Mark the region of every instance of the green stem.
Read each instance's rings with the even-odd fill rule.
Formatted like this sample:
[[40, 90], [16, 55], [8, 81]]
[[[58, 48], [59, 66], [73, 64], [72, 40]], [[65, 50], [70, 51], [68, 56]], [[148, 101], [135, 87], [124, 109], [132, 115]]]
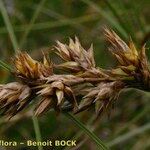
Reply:
[[103, 141], [102, 141], [92, 132], [81, 122], [72, 115], [69, 113], [64, 113], [66, 117], [73, 121], [76, 125], [88, 135], [98, 146], [99, 149], [104, 150], [108, 150], [109, 148], [105, 145]]
[[[38, 23], [33, 24], [32, 29], [31, 27], [32, 32], [34, 30], [40, 30], [54, 28], [58, 27], [71, 25], [79, 23], [77, 24], [79, 24], [91, 21], [94, 21], [99, 19], [99, 16], [97, 15], [87, 15], [83, 16], [74, 18], [68, 18], [57, 21], [50, 21], [46, 22]], [[17, 26], [17, 24], [14, 28], [15, 32], [20, 32], [25, 31], [26, 28], [28, 28], [28, 25], [23, 25], [19, 26], [21, 25]], [[0, 28], [0, 34], [8, 33], [7, 32], [7, 31], [5, 27], [1, 27], [3, 28]]]
[[19, 47], [18, 48], [18, 44], [14, 33], [13, 28], [8, 15], [7, 12], [7, 11], [4, 5], [3, 0], [0, 0], [0, 7], [1, 13], [2, 15], [6, 26], [11, 40], [15, 53]]
[[[33, 115], [32, 118], [35, 132], [36, 139], [37, 143], [38, 141], [42, 142], [42, 140], [40, 130], [39, 123], [37, 117]], [[42, 146], [38, 146], [38, 150], [43, 150], [43, 147]]]
[[37, 7], [37, 8], [34, 12], [33, 16], [27, 28], [24, 29], [26, 29], [22, 39], [21, 38], [20, 47], [22, 47], [25, 42], [27, 37], [31, 30], [33, 26], [35, 21], [39, 14], [46, 0], [41, 0]]
[[118, 135], [127, 129], [134, 123], [136, 122], [141, 118], [150, 110], [150, 106], [149, 105], [147, 106], [140, 112], [130, 121], [126, 124], [119, 130], [117, 132], [115, 135], [116, 137]]
[[11, 71], [11, 70], [10, 66], [5, 63], [4, 62], [0, 60], [0, 66], [9, 71]]
[[126, 26], [129, 25], [124, 23], [125, 21], [124, 19], [124, 22], [121, 16], [118, 12], [118, 9], [114, 7], [116, 6], [112, 4], [109, 0], [105, 0], [105, 2], [112, 13], [114, 17], [118, 20], [118, 22], [122, 28], [123, 28], [126, 33], [130, 33], [131, 36], [134, 41], [136, 41], [135, 32], [134, 34], [132, 30], [130, 30], [130, 27]]
[[147, 123], [147, 124], [143, 126], [128, 132], [128, 133], [125, 134], [120, 136], [113, 140], [108, 143], [109, 146], [111, 147], [121, 143], [122, 142], [123, 142], [132, 138], [135, 136], [136, 136], [146, 131], [150, 130], [150, 123]]
[[96, 11], [103, 17], [113, 26], [126, 38], [128, 37], [127, 33], [126, 32], [122, 27], [123, 26], [119, 26], [121, 25], [116, 21], [117, 20], [108, 14], [110, 13], [106, 13], [102, 8], [92, 1], [90, 0], [81, 0], [88, 5], [90, 7], [91, 7]]

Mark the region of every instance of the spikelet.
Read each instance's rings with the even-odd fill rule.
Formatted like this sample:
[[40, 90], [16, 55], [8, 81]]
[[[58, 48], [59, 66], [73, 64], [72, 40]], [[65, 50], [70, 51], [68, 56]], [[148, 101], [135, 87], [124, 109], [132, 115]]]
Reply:
[[[145, 45], [138, 51], [135, 46], [135, 45], [131, 39], [128, 45], [113, 31], [111, 30], [105, 29], [105, 34], [107, 39], [112, 45], [112, 47], [110, 49], [113, 55], [114, 54], [116, 58], [119, 62], [120, 66], [118, 68], [114, 69], [112, 69], [112, 74], [121, 77], [119, 76], [124, 76], [129, 78], [131, 79], [132, 77], [132, 81], [128, 82], [129, 86], [137, 87], [137, 83], [140, 89], [141, 86], [141, 89], [146, 90], [148, 90], [150, 86], [149, 82], [150, 80], [150, 71], [148, 61], [145, 52]], [[125, 78], [124, 78], [125, 80], [127, 79]], [[139, 85], [140, 83], [140, 87]]]
[[77, 107], [77, 102], [74, 94], [71, 88], [62, 81], [61, 78], [57, 77], [59, 78], [54, 78], [56, 79], [52, 81], [48, 81], [43, 87], [42, 89], [41, 86], [39, 91], [38, 89], [37, 95], [38, 95], [43, 98], [42, 99], [38, 105], [35, 110], [35, 114], [37, 115], [41, 115], [41, 114], [46, 112], [48, 109], [46, 108], [52, 108], [58, 112], [60, 112], [62, 105], [66, 102], [70, 103], [75, 112], [75, 110], [76, 110], [78, 106]]
[[47, 56], [44, 55], [43, 58], [43, 63], [37, 61], [33, 59], [25, 52], [19, 52], [16, 56], [14, 60], [15, 69], [15, 73], [17, 77], [27, 80], [38, 79], [41, 77], [47, 77], [51, 75], [52, 75], [53, 71], [52, 64], [48, 59]]
[[116, 81], [112, 82], [102, 82], [100, 83], [95, 87], [89, 90], [89, 93], [84, 96], [82, 101], [81, 102], [79, 106], [79, 109], [75, 112], [78, 113], [81, 111], [88, 109], [91, 105], [95, 104], [95, 111], [97, 116], [104, 112], [104, 110], [107, 110], [111, 104], [115, 101], [113, 100], [117, 99], [120, 92], [124, 87], [124, 83], [119, 81]]
[[57, 55], [61, 57], [66, 62], [58, 65], [57, 67], [58, 67], [64, 70], [67, 70], [75, 72], [81, 72], [79, 71], [90, 69], [95, 67], [95, 63], [93, 50], [93, 46], [91, 44], [91, 47], [87, 50], [84, 49], [81, 45], [78, 38], [76, 36], [74, 41], [71, 39], [70, 38], [69, 45], [64, 44], [58, 41], [57, 42], [57, 46], [55, 46]]
[[1, 111], [0, 113], [3, 115], [9, 116], [11, 117], [18, 113], [20, 111], [27, 105], [29, 104], [30, 100], [29, 98], [31, 94], [31, 89], [26, 85], [21, 84], [17, 82], [13, 82], [11, 83], [10, 83], [3, 85], [0, 86], [0, 107]]

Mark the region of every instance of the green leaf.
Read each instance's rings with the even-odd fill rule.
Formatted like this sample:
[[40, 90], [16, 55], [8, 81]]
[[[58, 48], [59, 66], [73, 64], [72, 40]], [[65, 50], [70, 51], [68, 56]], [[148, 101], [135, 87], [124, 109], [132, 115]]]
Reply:
[[5, 63], [4, 62], [0, 60], [0, 66], [9, 71], [11, 71], [11, 70], [10, 66]]
[[107, 144], [111, 147], [121, 143], [130, 139], [140, 134], [142, 134], [142, 133], [147, 131], [150, 130], [150, 123], [147, 123], [147, 124], [133, 130], [128, 132], [129, 133], [125, 133], [124, 135], [119, 136], [115, 139], [114, 139]]
[[7, 12], [7, 11], [3, 3], [3, 0], [0, 0], [0, 10], [1, 12], [6, 26], [11, 40], [15, 53], [19, 47], [18, 46], [17, 40], [15, 35], [14, 32], [13, 28], [8, 15]]
[[[37, 117], [33, 115], [32, 118], [33, 123], [35, 132], [36, 139], [37, 143], [38, 141], [42, 142], [41, 134], [39, 124]], [[38, 150], [43, 150], [43, 147], [39, 145], [38, 148]]]
[[68, 113], [64, 113], [66, 117], [73, 121], [76, 125], [88, 135], [98, 146], [99, 149], [102, 150], [108, 150], [109, 149], [106, 145], [106, 143], [105, 145], [103, 141], [102, 141], [92, 132], [81, 122], [72, 115]]

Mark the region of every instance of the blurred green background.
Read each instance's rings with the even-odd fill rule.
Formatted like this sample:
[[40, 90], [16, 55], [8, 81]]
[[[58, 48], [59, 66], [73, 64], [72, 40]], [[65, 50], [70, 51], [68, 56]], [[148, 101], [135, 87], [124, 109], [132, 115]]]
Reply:
[[[94, 46], [95, 58], [98, 66], [105, 68], [111, 68], [117, 64], [115, 60], [108, 51], [109, 46], [105, 39], [103, 32], [103, 28], [106, 26], [114, 30], [126, 41], [128, 41], [130, 36], [136, 44], [138, 49], [145, 43], [146, 43], [148, 49], [150, 45], [150, 0], [68, 0], [1, 0], [0, 5], [1, 12], [0, 19], [0, 60], [10, 64], [11, 59], [14, 55], [14, 49], [26, 50], [35, 59], [42, 59], [42, 51], [49, 51], [55, 43], [56, 39], [67, 44], [69, 36], [70, 37], [78, 36], [83, 46], [87, 49], [92, 42]], [[150, 149], [150, 116], [149, 118], [150, 109], [149, 105], [150, 93], [146, 93], [132, 89], [130, 89], [121, 93], [115, 107], [111, 112], [110, 116], [106, 115], [100, 118], [95, 125], [89, 123], [94, 116], [94, 110], [90, 110], [75, 116], [78, 118], [86, 125], [90, 128], [93, 129], [97, 136], [101, 138], [113, 150], [146, 150]], [[53, 149], [62, 149], [97, 150], [95, 143], [84, 134], [81, 134], [81, 130], [71, 121], [62, 114], [58, 116], [52, 111], [43, 116], [38, 119], [41, 133], [42, 140], [53, 140], [57, 139], [64, 140], [69, 140], [73, 139], [77, 140], [78, 146], [76, 147], [56, 147]], [[17, 141], [36, 140], [34, 126], [32, 120], [30, 109], [27, 109], [8, 122], [4, 120], [0, 119], [0, 138], [9, 141]], [[0, 83], [5, 83], [13, 80], [13, 78], [7, 70], [0, 68]], [[21, 150], [30, 150], [39, 149], [35, 147], [17, 146], [19, 147], [0, 147], [0, 149]], [[53, 148], [47, 147], [43, 149], [49, 150]], [[150, 56], [149, 48], [146, 55]], [[15, 32], [15, 37], [12, 37], [12, 32]]]

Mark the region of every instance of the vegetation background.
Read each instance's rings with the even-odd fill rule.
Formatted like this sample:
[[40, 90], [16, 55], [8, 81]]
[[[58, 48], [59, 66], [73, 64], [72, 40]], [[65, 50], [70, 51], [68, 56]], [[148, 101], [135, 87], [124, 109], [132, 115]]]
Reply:
[[[0, 60], [10, 65], [11, 59], [14, 55], [14, 49], [26, 50], [34, 59], [42, 59], [42, 54], [41, 50], [46, 51], [50, 51], [56, 40], [60, 40], [62, 42], [68, 42], [68, 38], [71, 37], [78, 36], [85, 49], [89, 47], [92, 42], [94, 46], [95, 58], [98, 66], [105, 68], [110, 68], [116, 65], [117, 63], [113, 58], [108, 51], [108, 44], [105, 40], [103, 33], [103, 27], [106, 26], [114, 30], [126, 41], [128, 42], [130, 35], [139, 49], [145, 42], [147, 45], [147, 49], [150, 45], [150, 1], [148, 0], [0, 0], [0, 9], [1, 13], [0, 18]], [[90, 123], [95, 114], [93, 109], [86, 111], [75, 116], [77, 118], [82, 122], [113, 150], [146, 150], [150, 149], [150, 104], [149, 106], [150, 93], [146, 92], [130, 89], [121, 93], [119, 99], [116, 103], [115, 108], [111, 111], [110, 116], [106, 114], [98, 120], [96, 124]], [[76, 124], [70, 120], [63, 114], [57, 115], [52, 111], [37, 119], [32, 117], [31, 108], [28, 108], [8, 122], [4, 119], [0, 119], [0, 139], [8, 141], [21, 141], [42, 139], [43, 140], [53, 140], [57, 139], [62, 140], [69, 140], [73, 139], [77, 140], [78, 145], [75, 147], [56, 147], [53, 149], [68, 149], [97, 150], [98, 148], [91, 138], [88, 138]], [[0, 84], [13, 81], [13, 78], [9, 72], [1, 67], [0, 68]], [[26, 147], [24, 144], [17, 147], [0, 147], [0, 149], [21, 150], [52, 149], [48, 147]], [[150, 56], [149, 48], [146, 55]], [[51, 56], [51, 58], [55, 60], [55, 56]], [[38, 127], [41, 129], [39, 133]]]

